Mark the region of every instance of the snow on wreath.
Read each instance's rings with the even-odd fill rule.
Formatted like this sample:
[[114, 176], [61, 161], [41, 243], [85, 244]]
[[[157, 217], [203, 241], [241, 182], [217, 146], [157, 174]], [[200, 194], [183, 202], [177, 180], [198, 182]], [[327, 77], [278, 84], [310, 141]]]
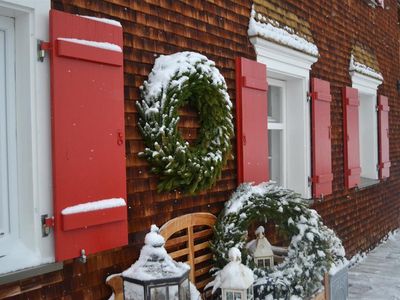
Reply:
[[[340, 240], [333, 231], [323, 224], [321, 218], [315, 210], [309, 208], [303, 199], [299, 198], [298, 194], [270, 183], [264, 183], [257, 186], [246, 184], [241, 185], [226, 204], [218, 219], [214, 229], [214, 239], [211, 245], [214, 257], [216, 280], [209, 285], [214, 285], [214, 291], [218, 282], [218, 274], [229, 262], [227, 255], [229, 248], [236, 247], [242, 252], [242, 262], [253, 270], [257, 278], [254, 284], [254, 297], [261, 299], [299, 299], [295, 297], [305, 299], [311, 296], [322, 287], [323, 275], [331, 269], [346, 263], [345, 252]], [[278, 228], [279, 232], [284, 234], [289, 239], [290, 243], [287, 249], [287, 255], [280, 264], [273, 266], [268, 265], [263, 268], [256, 265], [251, 254], [251, 243], [247, 243], [248, 229], [251, 224], [258, 221], [265, 222], [266, 218], [273, 221]]]
[[[185, 192], [194, 193], [211, 187], [219, 177], [231, 150], [231, 144], [230, 140], [233, 135], [233, 127], [231, 110], [232, 106], [227, 90], [226, 82], [213, 62], [203, 55], [192, 52], [181, 52], [157, 58], [153, 68], [142, 88], [141, 99], [137, 104], [139, 115], [138, 125], [143, 136], [146, 148], [139, 155], [147, 160], [151, 166], [151, 171], [159, 176], [158, 192], [179, 189]], [[196, 144], [190, 146], [188, 142], [183, 139], [178, 130], [179, 115], [178, 109], [188, 104], [197, 110], [201, 126]]]

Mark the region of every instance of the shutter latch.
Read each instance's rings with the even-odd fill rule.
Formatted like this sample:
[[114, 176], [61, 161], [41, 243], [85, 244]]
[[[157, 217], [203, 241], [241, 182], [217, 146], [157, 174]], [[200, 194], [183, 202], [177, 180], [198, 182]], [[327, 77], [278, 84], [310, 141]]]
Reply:
[[46, 55], [46, 51], [49, 51], [51, 48], [51, 44], [49, 42], [41, 41], [43, 40], [38, 40], [37, 43], [38, 46], [37, 49], [38, 56], [37, 54], [38, 60], [38, 61], [43, 62]]
[[308, 187], [311, 187], [312, 186], [313, 178], [310, 176], [308, 176]]
[[50, 234], [51, 228], [55, 227], [54, 226], [54, 216], [50, 217], [46, 214], [41, 216], [42, 230], [42, 237], [46, 237]]
[[307, 102], [310, 102], [312, 98], [312, 93], [308, 92], [307, 91], [306, 98]]

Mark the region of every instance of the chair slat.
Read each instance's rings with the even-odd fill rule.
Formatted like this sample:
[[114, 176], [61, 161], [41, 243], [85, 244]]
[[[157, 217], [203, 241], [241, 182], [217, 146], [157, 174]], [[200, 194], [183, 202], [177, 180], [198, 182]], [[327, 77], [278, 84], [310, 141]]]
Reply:
[[197, 257], [194, 259], [194, 263], [195, 265], [202, 262], [209, 260], [213, 259], [212, 258], [212, 254], [211, 253]]
[[189, 249], [187, 248], [185, 248], [183, 249], [169, 253], [172, 258], [174, 259], [178, 257], [185, 256], [183, 255], [188, 255], [189, 253]]
[[197, 277], [205, 274], [209, 272], [209, 271], [212, 267], [213, 266], [209, 266], [202, 268], [195, 271], [195, 277]]
[[196, 252], [203, 249], [208, 248], [210, 244], [209, 241], [207, 241], [202, 243], [201, 243], [194, 246], [193, 249], [194, 247], [194, 252]]

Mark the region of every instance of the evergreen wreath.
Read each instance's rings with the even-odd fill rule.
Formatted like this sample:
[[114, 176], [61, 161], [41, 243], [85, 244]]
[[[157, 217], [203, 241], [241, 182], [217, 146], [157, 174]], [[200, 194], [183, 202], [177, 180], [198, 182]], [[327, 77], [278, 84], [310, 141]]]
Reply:
[[[230, 140], [233, 135], [233, 127], [231, 110], [232, 106], [225, 81], [213, 62], [202, 55], [192, 52], [180, 52], [174, 54], [157, 58], [154, 67], [142, 88], [141, 99], [137, 104], [139, 115], [139, 128], [144, 138], [146, 149], [138, 155], [147, 159], [151, 166], [151, 171], [159, 176], [158, 191], [170, 191], [178, 188], [186, 192], [193, 193], [211, 187], [219, 177], [231, 150], [231, 144]], [[177, 125], [179, 120], [178, 109], [188, 104], [197, 110], [200, 124], [199, 135], [195, 145], [191, 146], [182, 137], [178, 131]]]
[[[317, 212], [307, 207], [305, 201], [292, 191], [277, 186], [271, 183], [264, 183], [257, 186], [246, 184], [241, 185], [226, 204], [224, 209], [219, 216], [214, 229], [214, 239], [211, 245], [213, 251], [215, 267], [214, 272], [221, 270], [229, 261], [227, 256], [229, 248], [236, 247], [242, 252], [242, 262], [253, 270], [258, 279], [254, 285], [255, 295], [260, 299], [287, 299], [291, 296], [297, 296], [303, 298], [310, 296], [322, 287], [321, 282], [325, 273], [334, 265], [340, 265], [346, 261], [344, 248], [333, 231], [325, 226]], [[288, 255], [280, 265], [264, 270], [256, 267], [246, 248], [247, 230], [251, 222], [266, 220], [273, 220], [278, 226], [278, 230], [291, 240], [288, 250]]]

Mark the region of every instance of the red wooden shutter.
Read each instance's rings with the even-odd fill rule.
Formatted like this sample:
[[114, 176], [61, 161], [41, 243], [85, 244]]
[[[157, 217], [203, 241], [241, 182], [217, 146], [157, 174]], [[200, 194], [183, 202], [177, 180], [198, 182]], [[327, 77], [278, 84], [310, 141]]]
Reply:
[[326, 196], [332, 193], [332, 183], [333, 179], [331, 157], [331, 124], [330, 107], [331, 103], [330, 86], [330, 82], [315, 78], [311, 78], [312, 119], [312, 180], [313, 184], [312, 189], [314, 198]]
[[361, 172], [360, 161], [359, 136], [359, 103], [358, 90], [354, 88], [346, 87], [343, 90], [343, 102], [344, 124], [344, 162], [345, 184], [346, 188], [351, 188], [360, 185], [360, 176]]
[[378, 96], [378, 109], [379, 135], [378, 133], [379, 139], [379, 178], [381, 179], [388, 178], [390, 174], [390, 168], [391, 164], [389, 158], [389, 111], [390, 109], [388, 103], [388, 98], [384, 96]]
[[57, 11], [51, 9], [50, 16], [51, 73], [52, 114], [54, 210], [55, 224], [55, 244], [56, 260], [59, 261], [80, 256], [83, 249], [87, 254], [127, 244], [126, 173], [125, 162], [124, 129], [123, 58], [121, 49], [123, 45], [121, 27], [106, 23]]
[[245, 58], [237, 58], [236, 63], [236, 105], [237, 127], [237, 149], [238, 171], [238, 183], [249, 182], [253, 182], [257, 184], [269, 180], [268, 147], [268, 117], [267, 106], [268, 88], [265, 65]]

